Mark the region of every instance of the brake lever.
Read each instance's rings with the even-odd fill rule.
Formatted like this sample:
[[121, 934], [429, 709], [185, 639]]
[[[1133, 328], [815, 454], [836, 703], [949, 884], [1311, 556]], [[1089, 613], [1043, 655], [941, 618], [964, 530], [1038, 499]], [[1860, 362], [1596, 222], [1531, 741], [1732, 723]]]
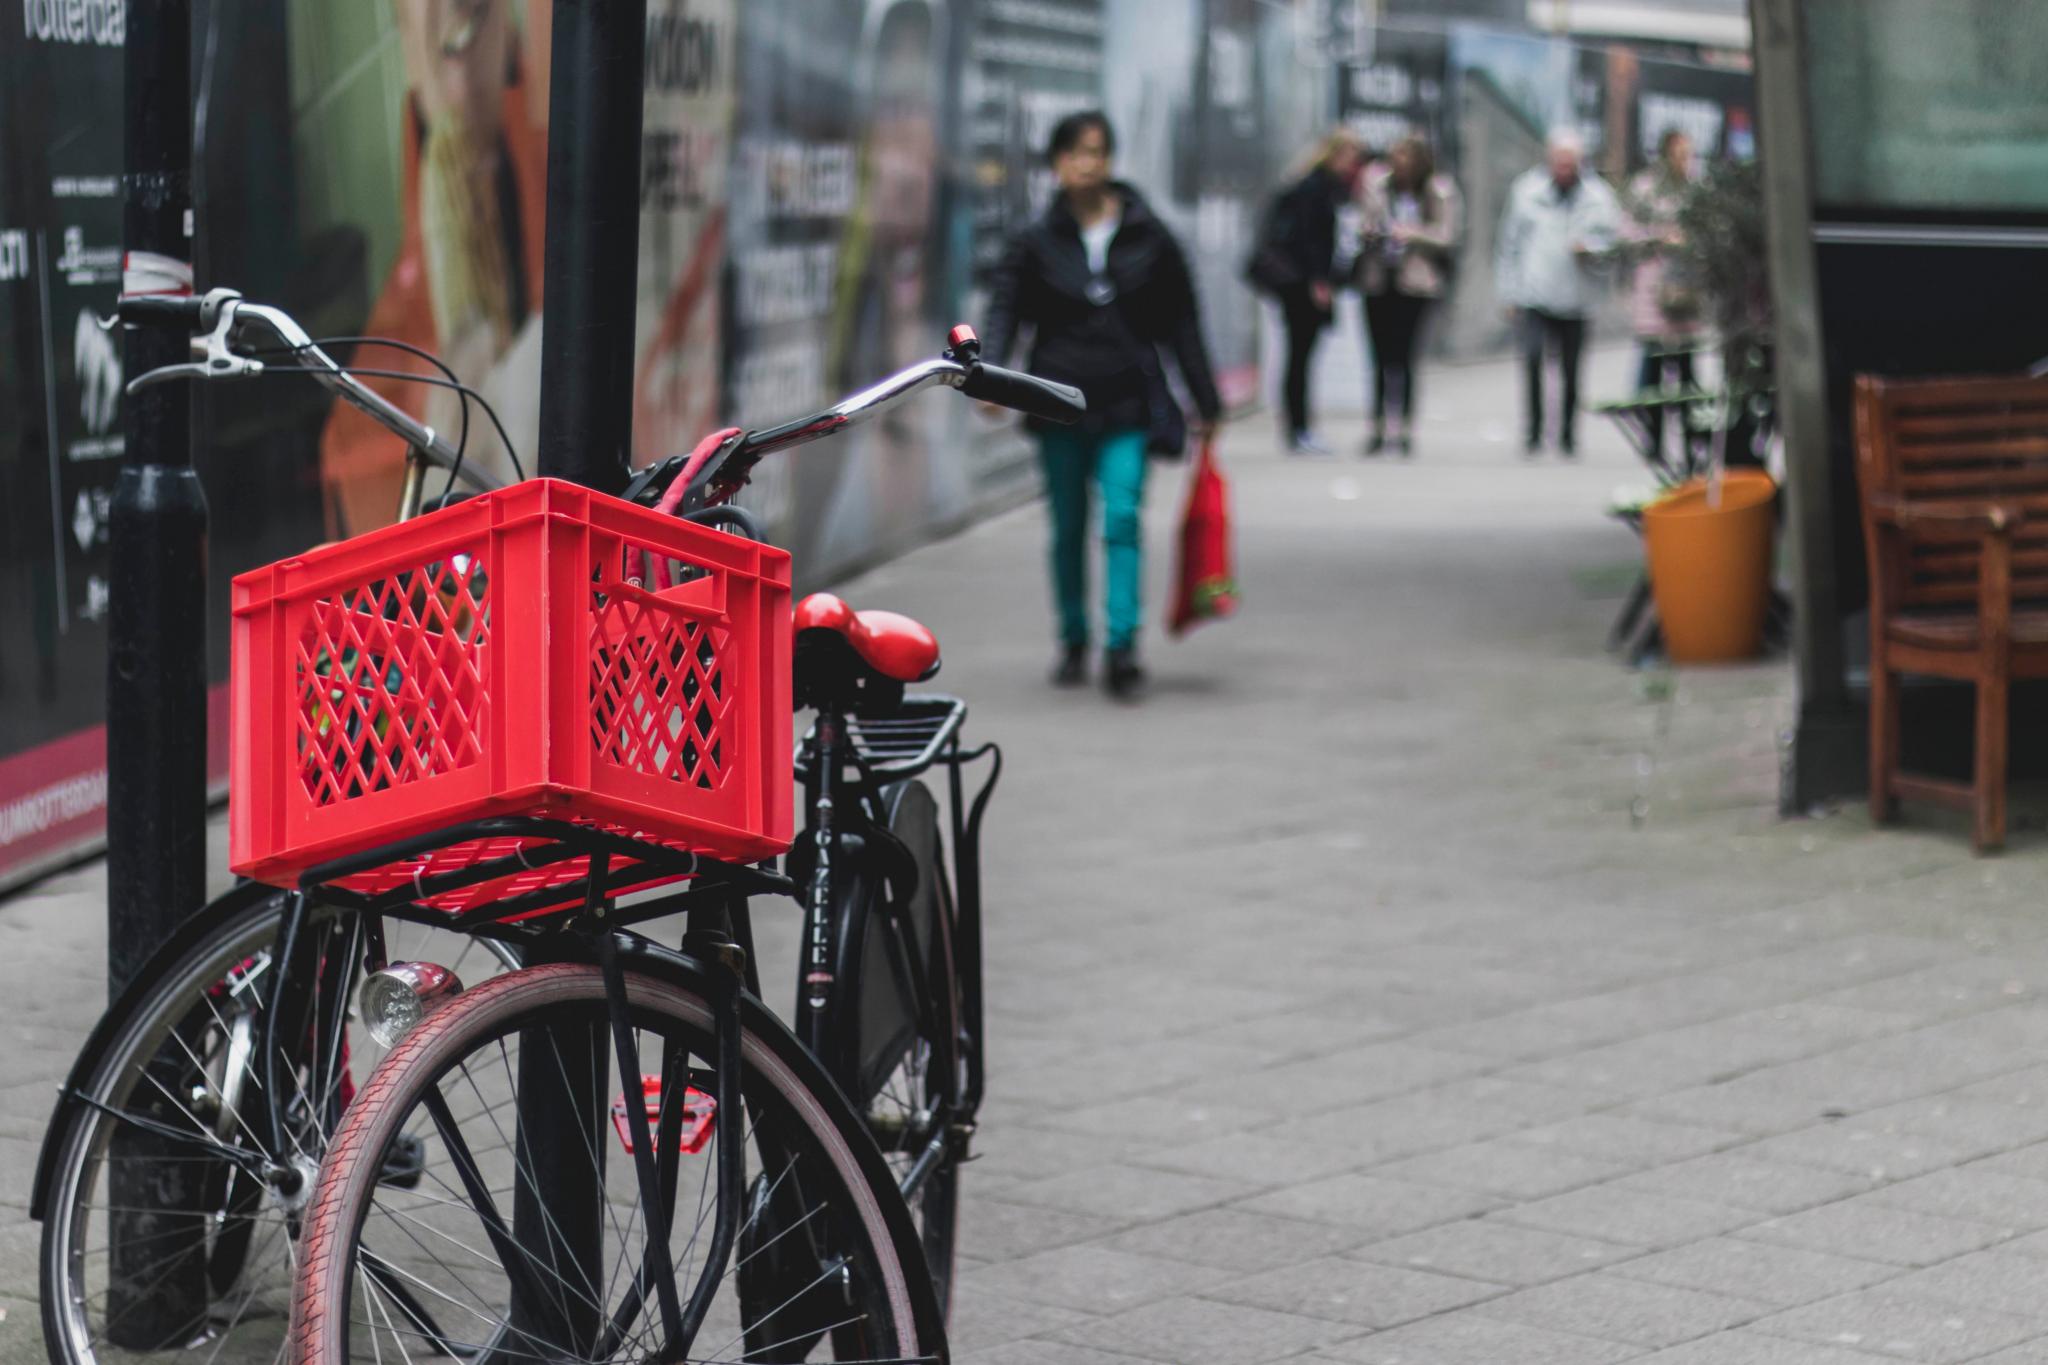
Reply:
[[144, 388], [165, 382], [188, 379], [219, 379], [252, 377], [262, 374], [266, 368], [261, 362], [243, 357], [228, 355], [223, 357], [210, 356], [202, 361], [159, 367], [136, 377], [126, 385], [125, 392], [131, 396]]
[[186, 363], [161, 367], [145, 372], [129, 382], [125, 387], [125, 392], [131, 396], [146, 388], [162, 383], [187, 379], [202, 379], [210, 377], [210, 371], [205, 363]]
[[216, 320], [211, 331], [204, 336], [192, 338], [192, 351], [198, 358], [195, 362], [161, 367], [145, 372], [129, 382], [125, 390], [130, 395], [158, 383], [189, 379], [201, 380], [255, 377], [265, 372], [265, 366], [259, 360], [234, 354], [228, 341], [236, 322], [236, 304], [241, 296], [220, 289], [209, 296], [210, 302], [217, 295], [224, 295], [215, 304]]

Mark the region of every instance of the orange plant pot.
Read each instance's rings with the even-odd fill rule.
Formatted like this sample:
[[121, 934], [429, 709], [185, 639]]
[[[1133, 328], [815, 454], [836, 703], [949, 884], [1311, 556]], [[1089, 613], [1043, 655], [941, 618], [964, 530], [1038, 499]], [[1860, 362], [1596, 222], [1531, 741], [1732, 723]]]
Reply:
[[1643, 508], [1643, 530], [1651, 583], [1668, 657], [1675, 663], [1723, 662], [1752, 658], [1760, 652], [1768, 608], [1775, 525], [1776, 483], [1760, 469], [1725, 470], [1716, 499], [1706, 478], [1690, 480]]

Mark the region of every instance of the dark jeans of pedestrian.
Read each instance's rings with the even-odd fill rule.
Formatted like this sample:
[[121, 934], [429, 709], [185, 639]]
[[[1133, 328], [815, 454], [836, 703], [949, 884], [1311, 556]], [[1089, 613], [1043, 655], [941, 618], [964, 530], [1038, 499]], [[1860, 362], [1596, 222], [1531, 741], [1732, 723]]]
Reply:
[[1287, 335], [1288, 352], [1284, 384], [1284, 403], [1289, 437], [1299, 436], [1309, 430], [1309, 377], [1312, 354], [1322, 329], [1328, 321], [1328, 315], [1318, 308], [1306, 292], [1288, 294], [1282, 301]]
[[1524, 310], [1524, 350], [1527, 404], [1527, 442], [1530, 447], [1540, 446], [1544, 427], [1544, 357], [1553, 348], [1559, 357], [1562, 384], [1559, 438], [1560, 449], [1569, 450], [1575, 447], [1575, 421], [1578, 403], [1578, 382], [1585, 331], [1585, 318], [1556, 315], [1532, 308]]
[[1389, 384], [1398, 388], [1400, 423], [1411, 428], [1415, 421], [1415, 356], [1421, 327], [1431, 299], [1391, 290], [1365, 298], [1365, 319], [1372, 350], [1373, 380], [1373, 422], [1375, 430], [1383, 428], [1387, 412]]
[[[1663, 389], [1668, 378], [1675, 381], [1677, 388], [1690, 390], [1695, 384], [1692, 352], [1688, 349], [1674, 348], [1670, 343], [1647, 337], [1644, 341], [1638, 380], [1638, 391], [1645, 395]], [[1660, 410], [1651, 415], [1649, 431], [1649, 452], [1652, 460], [1661, 464], [1667, 421], [1676, 412], [1681, 422], [1680, 441], [1685, 441], [1683, 409]]]

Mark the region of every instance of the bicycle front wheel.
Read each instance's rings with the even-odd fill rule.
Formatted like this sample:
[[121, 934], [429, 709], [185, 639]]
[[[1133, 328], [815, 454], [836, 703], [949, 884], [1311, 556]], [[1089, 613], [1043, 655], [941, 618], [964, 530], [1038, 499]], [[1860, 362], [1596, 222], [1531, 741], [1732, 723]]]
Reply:
[[[278, 1000], [284, 966], [275, 955], [287, 894], [243, 886], [209, 907], [149, 963], [104, 1023], [98, 1060], [76, 1073], [45, 1142], [40, 1281], [46, 1349], [55, 1365], [137, 1365], [189, 1356], [196, 1344], [219, 1365], [275, 1362], [284, 1346], [299, 1213], [332, 1124], [383, 1051], [359, 1026], [327, 1027], [339, 1011], [311, 1010], [268, 1067], [262, 1054], [266, 1014]], [[314, 904], [306, 912], [294, 951], [300, 993], [352, 999], [363, 949], [358, 915]], [[510, 949], [437, 929], [394, 923], [386, 927], [393, 959], [429, 959], [476, 983], [516, 960]], [[286, 1150], [268, 1151], [273, 1107]]]
[[[697, 988], [634, 972], [624, 974], [629, 1030], [644, 1074], [633, 1095], [621, 1092], [603, 974], [593, 965], [551, 964], [503, 976], [437, 1010], [396, 1047], [351, 1106], [332, 1143], [308, 1212], [292, 1326], [299, 1365], [449, 1357], [471, 1359], [910, 1362], [942, 1359], [943, 1340], [908, 1218], [865, 1133], [794, 1039], [750, 1004], [739, 1040], [741, 1113], [719, 1113], [713, 1006]], [[746, 1169], [734, 1252], [686, 1351], [673, 1334], [703, 1275], [721, 1207], [720, 1153], [740, 1142]], [[645, 1202], [630, 1105], [644, 1105], [653, 1146], [655, 1205]], [[409, 1143], [424, 1153], [426, 1178], [409, 1188], [388, 1179], [391, 1153]], [[652, 1247], [665, 1245], [672, 1274], [664, 1284]]]

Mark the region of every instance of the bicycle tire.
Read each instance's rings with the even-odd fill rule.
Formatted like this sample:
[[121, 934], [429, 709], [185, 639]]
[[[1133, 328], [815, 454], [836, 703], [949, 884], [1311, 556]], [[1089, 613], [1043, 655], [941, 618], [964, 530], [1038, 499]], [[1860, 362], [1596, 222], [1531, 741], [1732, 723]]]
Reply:
[[[210, 1059], [200, 1031], [179, 1034], [180, 1027], [201, 1017], [244, 1019], [232, 999], [224, 1007], [212, 993], [240, 970], [245, 983], [261, 983], [283, 913], [286, 895], [268, 888], [245, 884], [204, 908], [150, 960], [96, 1028], [69, 1080], [47, 1133], [37, 1180], [35, 1210], [43, 1225], [38, 1261], [42, 1322], [49, 1359], [62, 1365], [94, 1365], [105, 1353], [114, 1300], [97, 1282], [112, 1279], [112, 1247], [93, 1244], [113, 1215], [113, 1199], [96, 1204], [98, 1184], [112, 1184], [112, 1150], [123, 1122], [98, 1105], [120, 1110], [141, 1084], [142, 1072], [164, 1053], [174, 1033]], [[257, 1242], [257, 1232], [271, 1222], [255, 1186], [219, 1188], [226, 1161], [200, 1161], [181, 1151], [181, 1165], [191, 1166], [195, 1209], [215, 1219], [214, 1241], [199, 1243], [207, 1260], [204, 1274], [159, 1257], [163, 1278], [201, 1291], [192, 1311], [199, 1330], [232, 1339], [240, 1329], [282, 1338], [282, 1314], [288, 1303], [290, 1262], [286, 1247], [277, 1241]], [[183, 1346], [113, 1342], [125, 1360], [139, 1360]], [[312, 912], [316, 925], [340, 926], [348, 912], [322, 906]], [[350, 1069], [371, 1056], [375, 1048], [359, 1036]], [[416, 943], [411, 928], [394, 926], [393, 946]], [[222, 1319], [215, 1306], [239, 1300], [239, 1310]], [[236, 1358], [238, 1344], [222, 1339], [222, 1359]], [[476, 975], [458, 952], [443, 959]], [[240, 1065], [245, 1079], [254, 1074], [248, 1057]], [[243, 1125], [229, 1124], [237, 1139], [247, 1135]], [[228, 1087], [214, 1086], [224, 1102]], [[274, 1302], [274, 1317], [260, 1316]], [[479, 941], [463, 939], [464, 952]], [[108, 1257], [104, 1271], [93, 1260]]]
[[[937, 804], [925, 784], [913, 780], [893, 784], [882, 793], [889, 833], [902, 842], [916, 867], [916, 884], [904, 907], [914, 944], [902, 944], [883, 903], [884, 885], [869, 866], [841, 878], [836, 931], [838, 988], [822, 1033], [837, 1044], [835, 1076], [865, 1119], [901, 1183], [919, 1155], [903, 1138], [921, 1112], [958, 1101], [964, 1092], [963, 1022], [953, 934], [954, 906], [943, 854]], [[940, 1135], [949, 1146], [909, 1201], [942, 1314], [949, 1311], [956, 1256], [960, 1163], [950, 1135]], [[928, 1025], [918, 1018], [919, 980], [904, 955], [914, 951], [922, 965], [922, 988], [938, 1017]]]
[[[453, 1155], [450, 1166], [472, 1174], [449, 1215], [426, 1203], [387, 1219], [426, 1257], [451, 1244], [461, 1264], [433, 1280], [422, 1261], [400, 1272], [439, 1312], [444, 1299], [478, 1320], [475, 1345], [425, 1334], [416, 1318], [402, 1330], [386, 1308], [383, 1330], [395, 1340], [418, 1335], [450, 1354], [522, 1355], [509, 1275], [506, 1295], [476, 1292], [473, 1281], [516, 1261], [527, 1275], [555, 1274], [558, 1298], [582, 1297], [601, 1326], [609, 1313], [618, 1335], [614, 1285], [653, 1316], [643, 1289], [619, 1278], [619, 1270], [647, 1263], [631, 1254], [631, 1233], [646, 1234], [637, 1201], [620, 1225], [621, 1241], [602, 1290], [588, 1277], [578, 1289], [549, 1258], [525, 1245], [490, 1240], [498, 1258], [478, 1257], [461, 1232], [481, 1222], [487, 1236], [510, 1231], [496, 1207], [499, 1151], [510, 1156], [514, 1208], [523, 1182], [538, 1194], [538, 1177], [520, 1165], [526, 1134], [507, 1135], [493, 1115], [519, 1112], [520, 1099], [486, 1091], [468, 1065], [473, 1056], [487, 1072], [495, 1043], [507, 1078], [522, 1074], [528, 1039], [602, 1025], [607, 995], [603, 973], [593, 965], [557, 962], [510, 973], [460, 996], [427, 1018], [395, 1048], [357, 1097], [334, 1137], [307, 1213], [294, 1300], [291, 1343], [295, 1365], [332, 1365], [381, 1353], [374, 1285], [394, 1276], [396, 1257], [367, 1251], [364, 1232], [373, 1211], [394, 1212], [378, 1203], [385, 1149], [404, 1134], [413, 1115], [425, 1109]], [[944, 1345], [908, 1219], [858, 1121], [799, 1043], [754, 1001], [743, 1004], [741, 1059], [747, 1146], [786, 1139], [818, 1159], [798, 1181], [835, 1188], [821, 1205], [835, 1228], [853, 1240], [845, 1293], [879, 1316], [846, 1359], [881, 1362], [944, 1359]], [[684, 1062], [706, 1054], [713, 1011], [704, 990], [677, 965], [657, 975], [630, 969], [623, 978], [634, 1030], [655, 1033]], [[444, 1085], [461, 1097], [463, 1082], [472, 1088], [501, 1144], [488, 1166], [465, 1137], [457, 1147], [447, 1134], [454, 1121]], [[817, 1324], [800, 1344], [747, 1337], [742, 1358], [752, 1361], [801, 1360], [829, 1334], [837, 1348], [843, 1323]], [[632, 1345], [634, 1355], [664, 1356], [630, 1338], [590, 1350], [603, 1357]], [[679, 1258], [674, 1284], [687, 1297], [696, 1275]], [[525, 1333], [539, 1355], [559, 1353], [559, 1344]], [[356, 1328], [369, 1325], [370, 1352], [353, 1345]], [[593, 1167], [604, 1180], [604, 1146], [591, 1147]], [[407, 1222], [432, 1232], [431, 1243], [403, 1226]], [[522, 1046], [519, 1062], [507, 1055], [513, 1038]], [[755, 1207], [765, 1168], [748, 1194]], [[811, 1285], [843, 1272], [832, 1264]], [[615, 1060], [604, 1093], [618, 1083]], [[558, 1226], [544, 1209], [544, 1230]]]

